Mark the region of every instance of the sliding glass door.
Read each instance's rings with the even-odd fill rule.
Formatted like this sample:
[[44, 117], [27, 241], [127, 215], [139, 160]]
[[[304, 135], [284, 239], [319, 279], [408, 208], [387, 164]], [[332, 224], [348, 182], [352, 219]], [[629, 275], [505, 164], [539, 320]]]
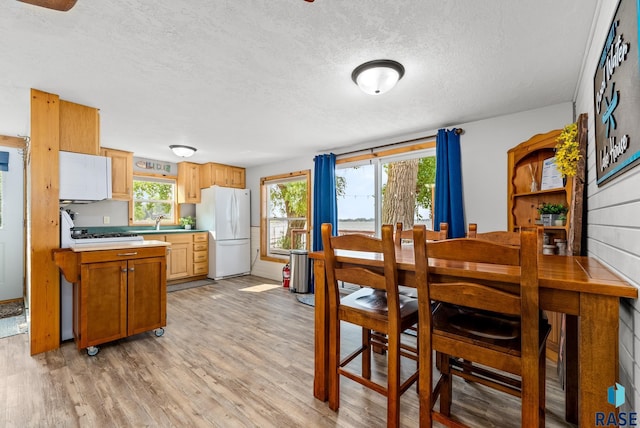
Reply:
[[338, 228], [340, 234], [353, 233], [364, 233], [378, 236], [382, 224], [394, 224], [401, 221], [405, 229], [409, 229], [415, 224], [426, 224], [428, 229], [432, 229], [434, 182], [435, 184], [435, 150], [425, 150], [420, 152], [412, 153], [401, 156], [376, 158], [358, 162], [339, 164], [336, 170], [338, 186]]

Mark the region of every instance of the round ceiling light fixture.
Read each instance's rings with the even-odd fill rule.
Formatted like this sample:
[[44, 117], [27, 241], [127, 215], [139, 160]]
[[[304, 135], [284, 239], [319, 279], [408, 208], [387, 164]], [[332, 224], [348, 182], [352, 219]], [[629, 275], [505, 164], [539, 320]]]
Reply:
[[183, 145], [170, 145], [169, 148], [173, 151], [175, 155], [182, 157], [189, 157], [193, 155], [197, 150], [197, 149], [189, 146]]
[[364, 92], [371, 95], [380, 95], [392, 89], [403, 76], [405, 71], [403, 65], [393, 60], [383, 59], [385, 60], [375, 60], [364, 63], [355, 68], [352, 74], [352, 79], [360, 88]]

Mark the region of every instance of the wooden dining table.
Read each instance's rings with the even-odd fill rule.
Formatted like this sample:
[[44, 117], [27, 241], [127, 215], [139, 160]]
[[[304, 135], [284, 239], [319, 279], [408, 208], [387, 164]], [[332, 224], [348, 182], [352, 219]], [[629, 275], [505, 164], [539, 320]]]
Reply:
[[[566, 409], [566, 420], [582, 427], [590, 427], [595, 425], [596, 412], [612, 412], [616, 409], [607, 402], [607, 389], [618, 381], [619, 327], [619, 312], [620, 298], [638, 298], [638, 290], [620, 278], [593, 257], [540, 255], [538, 268], [540, 307], [545, 310], [566, 314], [567, 332], [565, 358], [567, 382], [565, 387]], [[328, 338], [329, 324], [324, 256], [322, 252], [313, 252], [308, 255], [312, 259], [315, 284], [315, 347], [314, 396], [323, 402], [328, 400]], [[466, 275], [474, 278], [489, 279], [496, 272], [495, 267], [474, 263], [464, 263], [430, 259], [429, 264], [430, 271], [436, 274], [448, 274], [463, 267]], [[413, 246], [404, 244], [396, 248], [399, 284], [416, 288], [414, 276], [415, 272]], [[349, 254], [336, 252], [339, 261], [348, 261]], [[505, 273], [512, 268], [514, 276], [518, 274], [519, 267], [504, 267]], [[376, 263], [376, 256], [371, 254], [372, 265]]]

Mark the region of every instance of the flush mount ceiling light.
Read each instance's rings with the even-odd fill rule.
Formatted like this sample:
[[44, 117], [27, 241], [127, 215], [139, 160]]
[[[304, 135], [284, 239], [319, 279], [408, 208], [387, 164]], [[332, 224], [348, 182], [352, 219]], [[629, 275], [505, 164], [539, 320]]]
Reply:
[[175, 155], [182, 157], [189, 157], [193, 155], [197, 150], [197, 149], [189, 146], [183, 145], [169, 145], [170, 149], [174, 152]]
[[403, 77], [405, 71], [403, 66], [394, 60], [375, 60], [367, 62], [355, 68], [352, 74], [352, 79], [360, 88], [364, 92], [371, 95], [379, 95], [384, 93], [393, 88], [398, 81]]

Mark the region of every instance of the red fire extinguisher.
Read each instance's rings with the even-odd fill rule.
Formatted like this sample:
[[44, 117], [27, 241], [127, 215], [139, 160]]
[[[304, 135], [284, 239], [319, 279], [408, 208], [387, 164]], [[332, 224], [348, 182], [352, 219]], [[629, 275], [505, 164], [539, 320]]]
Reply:
[[287, 263], [283, 268], [282, 272], [283, 280], [283, 287], [288, 288], [290, 285], [290, 280], [291, 272], [289, 264]]

